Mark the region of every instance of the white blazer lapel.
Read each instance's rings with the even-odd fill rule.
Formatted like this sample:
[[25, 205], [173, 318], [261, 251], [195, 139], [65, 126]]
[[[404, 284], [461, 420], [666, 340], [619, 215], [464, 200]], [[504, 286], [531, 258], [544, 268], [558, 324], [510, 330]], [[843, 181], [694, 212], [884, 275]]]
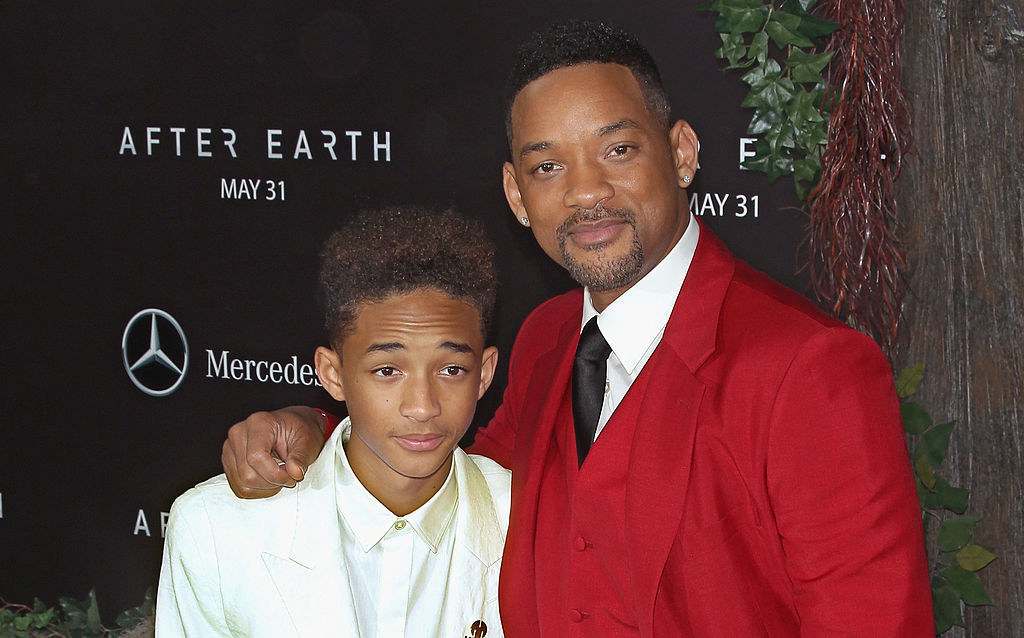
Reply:
[[298, 636], [359, 636], [354, 605], [341, 551], [341, 534], [337, 511], [335, 487], [336, 453], [340, 438], [338, 429], [322, 450], [319, 461], [311, 466], [305, 478], [296, 489], [294, 536], [288, 555], [281, 556], [269, 551], [263, 553], [262, 560], [285, 606]]
[[[505, 540], [507, 521], [499, 521], [499, 513], [507, 514], [496, 506], [486, 479], [475, 463], [458, 448], [455, 452], [455, 468], [459, 491], [456, 520], [457, 547], [453, 555], [449, 573], [448, 592], [438, 625], [441, 630], [439, 635], [463, 637], [475, 621], [481, 620], [487, 624], [487, 638], [498, 638], [502, 636], [498, 615], [497, 592], [501, 558]], [[506, 500], [509, 487], [503, 486]], [[501, 478], [508, 483], [507, 475]]]

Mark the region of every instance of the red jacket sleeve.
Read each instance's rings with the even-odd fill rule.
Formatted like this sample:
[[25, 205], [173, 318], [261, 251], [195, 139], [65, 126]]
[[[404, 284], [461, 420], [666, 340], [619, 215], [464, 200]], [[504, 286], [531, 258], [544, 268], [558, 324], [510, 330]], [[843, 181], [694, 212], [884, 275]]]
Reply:
[[323, 410], [318, 410], [326, 419], [325, 433], [324, 434], [325, 440], [329, 438], [341, 421], [341, 419]]
[[521, 403], [525, 388], [529, 381], [528, 368], [524, 368], [521, 342], [522, 330], [512, 349], [509, 367], [509, 380], [504, 392], [501, 403], [491, 421], [477, 432], [473, 443], [467, 451], [488, 457], [507, 468], [511, 468], [515, 446]]
[[892, 636], [934, 636], [931, 598], [919, 507], [890, 369], [876, 345], [862, 334], [841, 328], [821, 333], [805, 344], [788, 369], [772, 408], [767, 461], [768, 488], [801, 623], [801, 636], [877, 635]]
[[509, 398], [511, 386], [511, 381], [504, 394], [502, 403], [489, 423], [478, 431], [472, 444], [467, 451], [471, 453], [488, 457], [507, 468], [511, 467], [515, 441], [516, 431], [515, 421]]

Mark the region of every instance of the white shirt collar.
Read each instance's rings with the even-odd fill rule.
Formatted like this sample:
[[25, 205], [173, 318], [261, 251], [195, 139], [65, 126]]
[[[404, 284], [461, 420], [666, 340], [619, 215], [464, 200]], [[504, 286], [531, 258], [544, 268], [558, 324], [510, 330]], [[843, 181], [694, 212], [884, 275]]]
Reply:
[[594, 308], [589, 289], [584, 289], [581, 330], [592, 317], [597, 316], [600, 330], [624, 368], [633, 375], [650, 346], [664, 331], [696, 249], [699, 237], [699, 226], [691, 213], [687, 228], [677, 243], [653, 269], [627, 290], [600, 313]]
[[351, 422], [348, 417], [337, 426], [343, 429], [341, 433], [341, 443], [336, 447], [337, 463], [336, 490], [338, 511], [355, 536], [362, 550], [368, 552], [391, 531], [397, 521], [404, 520], [411, 526], [432, 552], [436, 553], [443, 535], [454, 518], [458, 496], [458, 488], [454, 470], [454, 461], [444, 484], [430, 500], [413, 512], [403, 517], [396, 516], [375, 498], [360, 482], [351, 468], [344, 447], [351, 435]]

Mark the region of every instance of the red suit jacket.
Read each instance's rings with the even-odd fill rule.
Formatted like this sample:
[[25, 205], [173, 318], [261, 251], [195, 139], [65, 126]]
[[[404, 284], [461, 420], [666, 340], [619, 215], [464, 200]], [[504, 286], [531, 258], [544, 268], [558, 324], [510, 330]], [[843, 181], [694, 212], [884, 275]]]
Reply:
[[[735, 259], [705, 226], [663, 338], [643, 372], [649, 376], [627, 459], [626, 504], [627, 563], [641, 636], [935, 636], [920, 515], [890, 370], [874, 341], [821, 313], [806, 300]], [[490, 456], [513, 470], [513, 503], [499, 592], [505, 635], [518, 638], [560, 634], [557, 628], [540, 626], [538, 609], [565, 608], [567, 601], [538, 599], [534, 582], [547, 576], [533, 555], [538, 503], [549, 445], [555, 445], [555, 416], [566, 393], [581, 321], [582, 294], [579, 289], [545, 302], [527, 318], [514, 344], [504, 401], [490, 424], [479, 432], [472, 451]]]

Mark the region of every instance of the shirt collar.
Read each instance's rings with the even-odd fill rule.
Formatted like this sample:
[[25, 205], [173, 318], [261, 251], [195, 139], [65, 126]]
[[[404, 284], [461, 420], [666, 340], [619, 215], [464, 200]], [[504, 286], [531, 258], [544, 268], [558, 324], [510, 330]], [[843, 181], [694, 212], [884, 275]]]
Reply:
[[649, 272], [614, 301], [600, 313], [594, 308], [589, 289], [584, 288], [581, 330], [592, 317], [597, 316], [600, 330], [622, 365], [632, 375], [650, 346], [664, 331], [696, 249], [699, 237], [699, 225], [691, 213], [687, 228], [681, 237], [664, 258]]
[[457, 481], [454, 477], [454, 461], [444, 484], [430, 500], [413, 512], [403, 517], [396, 516], [380, 503], [360, 482], [351, 468], [344, 447], [351, 435], [351, 421], [347, 417], [339, 424], [341, 440], [336, 449], [337, 461], [336, 487], [337, 507], [340, 514], [355, 536], [356, 541], [364, 552], [368, 552], [387, 535], [397, 521], [405, 520], [433, 553], [437, 552], [441, 539], [454, 518], [458, 497]]

